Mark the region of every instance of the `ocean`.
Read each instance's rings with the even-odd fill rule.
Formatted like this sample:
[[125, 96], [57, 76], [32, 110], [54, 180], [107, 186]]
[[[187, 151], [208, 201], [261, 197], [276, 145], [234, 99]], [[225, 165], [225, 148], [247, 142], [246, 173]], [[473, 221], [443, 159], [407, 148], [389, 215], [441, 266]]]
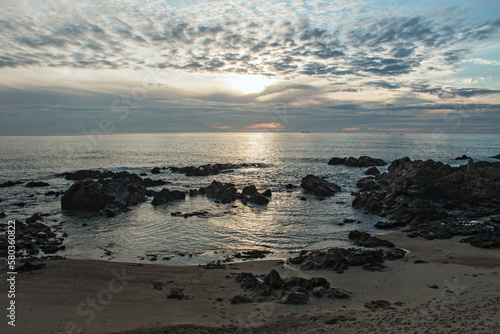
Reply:
[[[149, 262], [153, 254], [164, 264], [200, 264], [228, 257], [238, 252], [255, 249], [271, 251], [267, 258], [284, 258], [302, 249], [317, 249], [336, 246], [348, 246], [347, 233], [353, 229], [374, 232], [373, 223], [384, 219], [350, 208], [357, 181], [364, 176], [365, 168], [355, 168], [327, 165], [329, 158], [367, 155], [390, 162], [398, 158], [407, 156], [413, 159], [435, 159], [455, 166], [467, 162], [453, 160], [464, 153], [476, 160], [494, 161], [489, 157], [500, 153], [500, 135], [421, 134], [252, 133], [184, 133], [180, 134], [130, 134], [58, 136], [0, 136], [0, 183], [8, 181], [43, 181], [49, 183], [50, 187], [26, 188], [24, 184], [0, 189], [0, 211], [8, 214], [3, 220], [18, 219], [23, 220], [35, 213], [49, 214], [43, 222], [49, 225], [56, 225], [63, 222], [66, 249], [57, 254], [70, 258], [138, 262]], [[264, 206], [240, 203], [218, 204], [203, 196], [192, 197], [186, 196], [186, 200], [155, 207], [150, 204], [151, 200], [115, 217], [73, 215], [62, 211], [59, 198], [44, 195], [50, 190], [65, 191], [74, 183], [54, 174], [82, 169], [92, 169], [146, 173], [153, 179], [162, 179], [172, 183], [165, 186], [171, 190], [187, 190], [208, 185], [214, 180], [234, 183], [240, 191], [244, 186], [254, 184], [260, 192], [270, 188], [273, 194], [270, 203]], [[164, 170], [158, 175], [151, 175], [150, 170], [155, 167], [202, 165], [210, 163], [263, 163], [264, 167], [244, 168], [214, 176], [190, 177]], [[300, 185], [300, 180], [308, 174], [323, 176], [342, 187], [342, 191], [322, 201], [306, 195], [307, 201], [301, 200], [301, 188], [287, 189], [286, 184]], [[210, 213], [208, 217], [175, 217], [170, 214], [177, 211], [190, 212], [203, 209]], [[339, 225], [345, 218], [353, 219], [361, 223]], [[25, 207], [16, 206], [20, 202], [25, 202]], [[387, 166], [379, 168], [385, 172]]]

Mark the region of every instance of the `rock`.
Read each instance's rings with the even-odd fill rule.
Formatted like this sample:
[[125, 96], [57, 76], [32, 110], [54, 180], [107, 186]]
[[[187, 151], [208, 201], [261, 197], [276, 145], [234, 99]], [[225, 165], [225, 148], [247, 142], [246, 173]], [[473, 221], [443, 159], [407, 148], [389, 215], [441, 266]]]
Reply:
[[269, 199], [268, 199], [259, 193], [254, 185], [244, 187], [241, 194], [241, 198], [248, 201], [249, 202], [260, 205], [264, 205], [269, 203]]
[[297, 292], [287, 292], [283, 298], [282, 299], [282, 303], [287, 304], [291, 304], [295, 305], [302, 304], [306, 304], [308, 300], [309, 297], [307, 293]]
[[178, 299], [180, 300], [185, 299], [186, 296], [185, 295], [182, 288], [172, 288], [170, 293], [167, 295], [167, 299]]
[[210, 213], [208, 211], [202, 210], [198, 210], [200, 211], [190, 212], [192, 213], [175, 212], [171, 212], [171, 216], [181, 216], [185, 218], [191, 217], [194, 216], [206, 216]]
[[326, 289], [324, 287], [320, 286], [313, 289], [312, 292], [313, 296], [320, 298], [326, 295]]
[[394, 221], [396, 222], [387, 222], [379, 221], [373, 226], [379, 229], [393, 229], [399, 227], [405, 226], [406, 224], [402, 222]]
[[359, 246], [372, 248], [381, 246], [384, 247], [394, 248], [395, 246], [391, 241], [383, 240], [377, 237], [372, 236], [368, 233], [359, 231], [358, 230], [354, 230], [349, 232], [348, 239], [353, 240], [356, 245]]
[[351, 297], [352, 293], [351, 291], [341, 288], [331, 288], [326, 291], [326, 293], [329, 298], [336, 299], [346, 299]]
[[29, 271], [38, 270], [42, 269], [46, 267], [45, 263], [39, 258], [37, 257], [30, 257], [25, 260], [25, 261], [23, 265], [17, 268], [17, 271], [21, 272], [24, 271]]
[[87, 179], [75, 182], [65, 193], [61, 200], [61, 205], [63, 210], [73, 210], [95, 212], [99, 212], [107, 208], [106, 213], [109, 212], [121, 213], [127, 210], [129, 206], [136, 205], [146, 200], [146, 189], [142, 184], [142, 179], [137, 175], [124, 172], [123, 173], [115, 174], [111, 180], [105, 180], [95, 181], [91, 179]]
[[379, 166], [383, 166], [387, 164], [384, 160], [380, 159], [376, 159], [368, 156], [361, 156], [358, 158], [351, 157], [345, 158], [341, 158], [335, 157], [331, 159], [328, 163], [330, 165], [344, 165], [350, 167], [364, 167]]
[[190, 191], [189, 189], [189, 194], [191, 197], [196, 196], [198, 196], [202, 194], [199, 190], [195, 189], [191, 189]]
[[272, 196], [272, 193], [270, 189], [265, 190], [262, 194], [263, 196], [270, 197]]
[[368, 169], [363, 173], [366, 175], [371, 175], [376, 176], [374, 175], [379, 175], [380, 173], [379, 169], [376, 167], [372, 167]]
[[184, 200], [185, 198], [185, 193], [180, 191], [176, 190], [171, 191], [165, 188], [158, 192], [157, 192], [152, 201], [151, 204], [155, 206], [164, 204], [172, 202], [178, 200]]
[[281, 288], [283, 284], [283, 281], [277, 271], [273, 269], [269, 274], [267, 274], [264, 280], [265, 283], [274, 288]]
[[151, 174], [159, 174], [161, 173], [161, 169], [159, 167], [155, 167], [151, 170]]
[[354, 248], [343, 249], [343, 248], [336, 247], [325, 250], [304, 251], [296, 257], [288, 259], [287, 263], [296, 264], [300, 264], [301, 269], [306, 270], [331, 269], [339, 273], [341, 273], [350, 266], [362, 266], [366, 264], [379, 263], [383, 263], [385, 252], [379, 249], [375, 250], [369, 250]]
[[223, 203], [229, 203], [237, 199], [239, 195], [234, 185], [230, 183], [223, 183], [216, 181], [214, 181], [208, 186], [200, 189], [200, 192], [206, 195], [210, 198], [212, 198]]
[[247, 294], [243, 294], [241, 295], [237, 295], [231, 298], [230, 303], [233, 304], [250, 303], [254, 302], [253, 301]]
[[[408, 225], [409, 236], [414, 237], [418, 236], [430, 239], [439, 238], [449, 238], [455, 235], [479, 235], [486, 240], [493, 239], [494, 233], [485, 233], [485, 226], [467, 226], [456, 221], [470, 220], [500, 214], [500, 162], [487, 162], [483, 161], [473, 162], [470, 158], [468, 164], [455, 167], [431, 160], [424, 161], [420, 160], [413, 161], [407, 157], [392, 162], [387, 172], [377, 175], [374, 180], [362, 179], [358, 182], [359, 191], [354, 194], [353, 207], [396, 221], [398, 226]], [[392, 228], [396, 225], [376, 224], [382, 228]]]
[[202, 176], [217, 175], [220, 173], [231, 172], [235, 169], [251, 167], [262, 167], [265, 165], [261, 164], [253, 163], [255, 164], [210, 164], [204, 165], [197, 167], [193, 166], [181, 167], [168, 167], [172, 172], [185, 174], [187, 176]]
[[392, 309], [391, 303], [385, 300], [374, 300], [376, 301], [371, 301], [364, 304], [365, 307], [373, 311], [375, 310], [382, 309]]
[[0, 218], [4, 218], [8, 215], [6, 215], [5, 212], [0, 212]]
[[100, 179], [111, 178], [114, 174], [114, 173], [110, 171], [106, 171], [102, 172], [97, 170], [78, 170], [80, 171], [72, 172], [67, 172], [60, 174], [56, 174], [56, 176], [61, 176], [65, 177], [66, 180], [82, 181], [86, 179]]
[[469, 157], [468, 156], [464, 154], [465, 155], [463, 155], [460, 157], [455, 158], [455, 160], [467, 160], [471, 158]]
[[357, 319], [353, 318], [349, 318], [345, 316], [341, 315], [337, 316], [336, 316], [326, 321], [325, 320], [325, 324], [331, 325], [336, 324], [340, 322], [350, 321], [354, 321]]
[[152, 187], [164, 185], [170, 183], [163, 180], [153, 180], [149, 178], [146, 178], [142, 180], [142, 185], [145, 187]]
[[0, 184], [0, 188], [9, 187], [15, 186], [16, 185], [24, 183], [19, 181], [12, 182], [14, 181], [8, 181]]
[[46, 196], [52, 196], [56, 195], [56, 192], [54, 191], [49, 191], [44, 194]]
[[241, 195], [244, 196], [248, 197], [256, 195], [260, 194], [259, 193], [256, 188], [255, 185], [251, 185], [243, 188]]
[[473, 246], [481, 248], [499, 248], [500, 246], [500, 234], [498, 229], [491, 234], [485, 233], [476, 235], [469, 237], [460, 240], [461, 243], [468, 243], [472, 245]]
[[31, 224], [37, 222], [38, 220], [42, 220], [43, 218], [40, 214], [36, 213], [31, 216], [31, 217], [26, 219], [25, 221], [27, 224]]
[[286, 183], [285, 188], [289, 189], [293, 189], [298, 187], [298, 186], [291, 184], [287, 184]]
[[384, 259], [389, 260], [396, 260], [405, 257], [406, 253], [407, 252], [402, 249], [398, 248], [395, 248], [386, 253], [385, 252]]
[[26, 184], [27, 189], [28, 188], [43, 187], [49, 186], [51, 185], [45, 182], [30, 182]]
[[264, 258], [266, 254], [268, 254], [272, 253], [271, 251], [257, 250], [249, 250], [251, 251], [246, 251], [238, 253], [237, 253], [233, 256], [236, 258], [244, 258], [248, 259], [253, 258]]
[[310, 174], [303, 178], [301, 182], [301, 186], [305, 191], [307, 193], [311, 193], [317, 197], [325, 197], [333, 195], [337, 192], [341, 191], [340, 186], [329, 182], [319, 177]]
[[489, 158], [498, 159], [500, 160], [500, 154], [499, 154], [495, 156], [492, 156]]

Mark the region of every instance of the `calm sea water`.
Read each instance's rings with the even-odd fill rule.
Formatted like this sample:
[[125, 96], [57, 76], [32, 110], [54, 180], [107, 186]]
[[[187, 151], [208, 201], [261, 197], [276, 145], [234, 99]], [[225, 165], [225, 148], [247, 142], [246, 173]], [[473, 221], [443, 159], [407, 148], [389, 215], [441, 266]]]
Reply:
[[[433, 159], [454, 165], [464, 163], [453, 159], [465, 153], [477, 160], [492, 160], [487, 157], [500, 153], [500, 135], [491, 135], [373, 134], [255, 133], [222, 133], [198, 134], [138, 134], [95, 136], [58, 136], [0, 137], [0, 181], [47, 181], [51, 187], [30, 189], [22, 185], [0, 189], [0, 212], [6, 212], [8, 218], [24, 219], [36, 212], [50, 214], [44, 221], [49, 224], [64, 222], [64, 230], [69, 235], [65, 242], [67, 249], [59, 254], [72, 258], [103, 259], [122, 261], [148, 261], [148, 254], [158, 254], [159, 262], [171, 264], [195, 264], [223, 258], [236, 252], [253, 249], [266, 249], [275, 253], [268, 257], [284, 257], [296, 250], [348, 245], [347, 233], [354, 228], [372, 231], [374, 223], [380, 218], [351, 209], [352, 194], [357, 180], [363, 177], [364, 168], [352, 168], [326, 165], [331, 157], [370, 155], [390, 162], [399, 157], [409, 156], [414, 159]], [[187, 190], [207, 185], [214, 180], [235, 183], [239, 189], [254, 183], [259, 190], [271, 189], [273, 193], [271, 202], [267, 206], [245, 205], [237, 201], [231, 204], [218, 204], [201, 196], [154, 208], [149, 201], [128, 212], [112, 218], [72, 216], [61, 212], [60, 199], [44, 196], [48, 190], [66, 191], [73, 182], [54, 177], [56, 173], [86, 169], [98, 169], [139, 173], [148, 172], [154, 167], [201, 165], [209, 163], [264, 163], [266, 167], [241, 169], [232, 173], [203, 177], [189, 177], [166, 170], [153, 178], [170, 181], [169, 189]], [[310, 196], [307, 201], [300, 200], [301, 189], [285, 189], [287, 183], [299, 185], [301, 178], [308, 174], [323, 176], [342, 187], [342, 192], [321, 202]], [[203, 209], [211, 212], [211, 217], [173, 217], [170, 213], [176, 211], [189, 212]], [[360, 220], [361, 224], [336, 225], [345, 218]], [[25, 202], [26, 206], [22, 208], [15, 206], [16, 202]], [[192, 257], [178, 255], [179, 253], [192, 254]], [[173, 258], [169, 261], [161, 261], [166, 256]], [[113, 254], [106, 256], [106, 249]]]

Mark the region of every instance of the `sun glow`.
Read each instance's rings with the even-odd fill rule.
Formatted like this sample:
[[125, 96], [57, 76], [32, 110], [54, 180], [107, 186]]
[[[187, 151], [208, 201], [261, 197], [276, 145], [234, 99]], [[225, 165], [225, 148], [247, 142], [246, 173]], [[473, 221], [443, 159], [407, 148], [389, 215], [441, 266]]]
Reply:
[[232, 78], [230, 82], [231, 88], [239, 91], [244, 94], [253, 94], [261, 92], [268, 86], [272, 84], [275, 81], [272, 79], [270, 79], [263, 76], [255, 75], [238, 75]]

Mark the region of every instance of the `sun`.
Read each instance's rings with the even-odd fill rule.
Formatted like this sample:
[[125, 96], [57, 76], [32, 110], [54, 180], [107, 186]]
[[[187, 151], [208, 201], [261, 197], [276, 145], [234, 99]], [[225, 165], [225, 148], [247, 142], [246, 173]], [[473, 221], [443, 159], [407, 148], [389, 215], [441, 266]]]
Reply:
[[261, 92], [268, 86], [272, 84], [274, 80], [263, 76], [255, 75], [236, 75], [231, 79], [230, 84], [232, 89], [237, 90], [244, 94], [253, 94]]

